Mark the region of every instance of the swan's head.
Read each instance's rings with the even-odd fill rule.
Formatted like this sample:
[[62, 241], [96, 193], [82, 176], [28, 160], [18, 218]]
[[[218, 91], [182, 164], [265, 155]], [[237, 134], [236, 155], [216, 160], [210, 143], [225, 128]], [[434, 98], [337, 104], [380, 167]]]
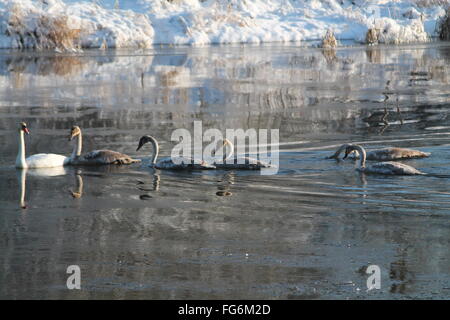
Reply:
[[345, 149], [345, 154], [343, 158], [344, 159], [345, 159], [353, 152], [357, 152], [357, 148], [353, 145], [347, 145]]
[[81, 129], [77, 126], [73, 126], [71, 129], [70, 133], [69, 140], [70, 141], [75, 137], [79, 135], [80, 135], [81, 131]]
[[157, 144], [156, 139], [151, 136], [147, 135], [145, 135], [140, 138], [138, 146], [136, 150], [137, 151], [142, 148], [142, 146], [149, 142], [151, 142], [153, 144]]
[[223, 142], [219, 144], [218, 148], [214, 149], [212, 153], [213, 156], [215, 156], [215, 155], [219, 149], [224, 147], [229, 146], [232, 148], [234, 147], [232, 143], [229, 139], [226, 138], [221, 141]]
[[344, 144], [340, 146], [335, 153], [335, 154], [332, 155], [327, 157], [327, 159], [339, 159], [340, 154], [346, 150], [346, 148], [350, 146], [350, 144]]
[[25, 122], [21, 122], [19, 126], [19, 130], [23, 131], [24, 133], [28, 135], [30, 133], [27, 127], [27, 124]]
[[223, 146], [228, 146], [226, 145], [231, 146], [233, 145], [231, 141], [228, 139], [224, 139], [223, 142]]

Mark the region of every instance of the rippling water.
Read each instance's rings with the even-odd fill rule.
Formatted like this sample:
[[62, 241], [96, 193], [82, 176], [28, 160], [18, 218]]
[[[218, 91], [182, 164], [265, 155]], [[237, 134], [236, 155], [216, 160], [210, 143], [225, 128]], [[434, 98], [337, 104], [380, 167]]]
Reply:
[[[450, 122], [447, 118], [450, 98], [450, 47], [449, 43], [392, 47], [353, 47], [330, 51], [287, 45], [241, 46], [215, 46], [203, 48], [159, 48], [148, 51], [87, 52], [80, 56], [1, 51], [0, 55], [0, 298], [53, 299], [63, 298], [168, 299], [176, 298], [355, 299], [450, 298], [450, 178], [364, 175], [355, 171], [357, 164], [349, 160], [339, 162], [324, 159], [344, 142], [358, 142], [369, 149], [388, 146], [411, 147], [433, 153], [430, 158], [404, 162], [435, 176], [450, 173]], [[71, 125], [83, 127], [85, 151], [104, 147], [145, 159], [146, 153], [135, 153], [139, 137], [149, 133], [160, 140], [162, 156], [168, 156], [174, 143], [169, 140], [175, 128], [193, 129], [193, 120], [201, 120], [204, 128], [280, 129], [280, 169], [277, 175], [265, 176], [249, 171], [168, 172], [137, 165], [118, 167], [15, 170], [14, 163], [17, 152], [17, 124], [26, 120], [32, 133], [26, 140], [28, 155], [41, 152], [68, 154], [71, 149], [67, 139]], [[365, 269], [373, 263], [381, 268], [381, 289], [367, 291]], [[67, 290], [68, 265], [80, 265], [82, 290]]]

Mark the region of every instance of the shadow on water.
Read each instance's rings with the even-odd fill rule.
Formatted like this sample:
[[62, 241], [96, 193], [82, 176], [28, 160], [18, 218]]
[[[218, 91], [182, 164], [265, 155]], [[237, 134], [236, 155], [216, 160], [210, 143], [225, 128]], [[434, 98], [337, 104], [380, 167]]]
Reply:
[[[0, 243], [0, 298], [127, 298], [152, 299], [253, 298], [257, 299], [346, 298], [362, 299], [449, 298], [450, 281], [449, 244], [450, 178], [365, 175], [356, 172], [357, 162], [326, 160], [342, 143], [359, 143], [369, 150], [388, 146], [409, 147], [432, 153], [430, 158], [403, 161], [417, 169], [439, 177], [449, 174], [449, 68], [450, 47], [445, 42], [431, 45], [354, 47], [325, 51], [288, 45], [160, 48], [146, 51], [87, 52], [82, 55], [58, 55], [0, 51]], [[280, 129], [280, 161], [278, 174], [265, 176], [253, 171], [222, 171], [173, 172], [148, 168], [148, 154], [135, 152], [139, 138], [146, 133], [159, 138], [162, 156], [168, 156], [174, 144], [170, 136], [177, 127], [193, 130], [193, 120], [201, 120], [203, 129]], [[78, 124], [84, 132], [84, 150], [111, 149], [146, 160], [141, 165], [61, 168], [45, 170], [17, 170], [12, 167], [17, 153], [17, 124], [21, 121], [26, 121], [32, 133], [26, 140], [28, 155], [44, 152], [70, 154], [72, 147], [66, 139], [70, 128]], [[381, 267], [381, 289], [367, 292], [365, 271], [372, 263]], [[82, 290], [66, 290], [67, 266], [80, 265]]]

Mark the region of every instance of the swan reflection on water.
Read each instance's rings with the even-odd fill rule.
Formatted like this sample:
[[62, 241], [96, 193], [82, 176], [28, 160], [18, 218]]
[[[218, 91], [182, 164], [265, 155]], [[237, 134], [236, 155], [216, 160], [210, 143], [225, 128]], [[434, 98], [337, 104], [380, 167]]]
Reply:
[[226, 196], [231, 196], [233, 193], [229, 190], [231, 190], [231, 186], [235, 184], [235, 173], [233, 172], [229, 172], [225, 174], [217, 181], [218, 183], [216, 195], [221, 197]]
[[79, 170], [78, 170], [75, 172], [76, 186], [75, 190], [69, 190], [69, 191], [73, 198], [74, 198], [78, 199], [82, 197], [83, 191], [83, 180]]
[[[147, 182], [140, 180], [136, 180], [136, 188], [140, 191], [146, 192], [138, 196], [140, 200], [149, 200], [153, 198], [152, 193], [160, 191], [161, 181], [161, 175], [157, 173], [153, 173], [151, 176], [151, 182]], [[228, 172], [219, 176], [217, 179], [217, 190], [214, 195], [221, 196], [230, 196], [234, 193], [231, 192], [231, 186], [235, 184], [235, 172]]]
[[49, 168], [41, 168], [29, 169], [25, 168], [21, 169], [16, 169], [16, 172], [18, 181], [20, 196], [20, 208], [27, 209], [28, 207], [25, 200], [26, 194], [26, 180], [27, 174], [34, 177], [49, 177], [62, 176], [67, 174], [67, 171], [65, 167], [53, 167]]
[[83, 181], [79, 170], [68, 170], [67, 167], [53, 167], [49, 168], [41, 168], [29, 169], [25, 168], [21, 169], [16, 169], [16, 173], [19, 187], [19, 206], [23, 209], [27, 209], [28, 205], [26, 201], [26, 183], [27, 175], [32, 177], [41, 178], [48, 178], [68, 175], [67, 174], [71, 171], [74, 173], [75, 181], [75, 189], [69, 191], [73, 198], [81, 198], [83, 191]]
[[160, 181], [161, 179], [159, 174], [155, 173], [152, 176], [152, 181], [151, 186], [149, 189], [146, 184], [146, 183], [141, 180], [137, 180], [137, 189], [141, 191], [147, 192], [148, 193], [142, 194], [138, 197], [142, 200], [148, 200], [152, 198], [152, 197], [148, 192], [152, 192], [159, 191], [160, 187]]

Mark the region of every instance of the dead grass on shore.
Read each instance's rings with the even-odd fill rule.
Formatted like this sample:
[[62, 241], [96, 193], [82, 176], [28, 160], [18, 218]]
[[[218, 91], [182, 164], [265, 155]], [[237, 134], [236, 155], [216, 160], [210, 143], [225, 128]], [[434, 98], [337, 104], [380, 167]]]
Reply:
[[6, 34], [14, 39], [20, 49], [31, 48], [39, 50], [54, 49], [58, 49], [64, 51], [79, 47], [79, 41], [81, 30], [71, 27], [69, 23], [69, 19], [67, 15], [54, 16], [29, 12], [22, 9], [19, 4], [14, 4], [11, 8], [7, 25]]
[[446, 12], [445, 16], [440, 19], [437, 24], [437, 31], [440, 39], [443, 40], [450, 40], [450, 7], [449, 7]]

